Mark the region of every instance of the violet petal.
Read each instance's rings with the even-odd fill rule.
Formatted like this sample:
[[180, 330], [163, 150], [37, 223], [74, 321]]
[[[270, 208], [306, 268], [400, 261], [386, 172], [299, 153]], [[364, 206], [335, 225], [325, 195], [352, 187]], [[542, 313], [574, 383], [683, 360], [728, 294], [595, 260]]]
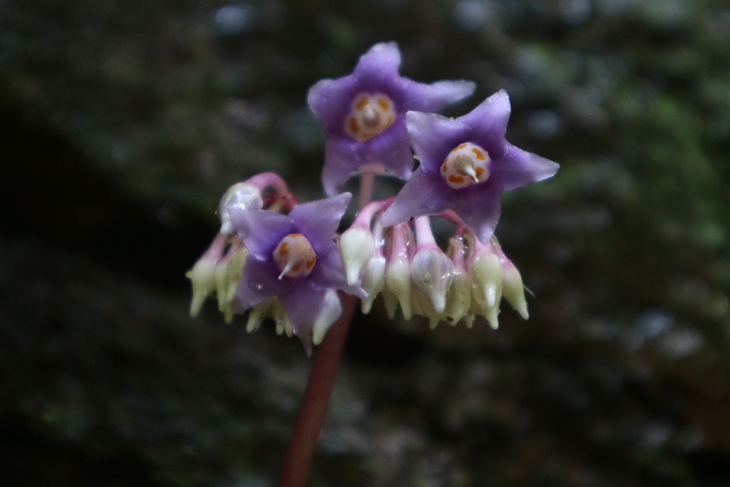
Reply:
[[505, 191], [512, 190], [553, 176], [559, 170], [559, 164], [508, 144], [506, 153], [495, 167], [494, 172], [501, 182]]
[[444, 181], [438, 173], [432, 173], [419, 168], [414, 173], [411, 178], [400, 191], [392, 205], [384, 212], [381, 218], [381, 223], [387, 227], [406, 221], [411, 218], [423, 215], [430, 215], [440, 213], [447, 209], [448, 196], [455, 192]]
[[420, 161], [420, 167], [430, 172], [437, 172], [451, 150], [459, 144], [467, 140], [470, 132], [469, 128], [458, 119], [450, 119], [437, 114], [411, 111], [406, 114], [406, 123], [413, 147]]
[[468, 114], [458, 119], [470, 128], [473, 135], [471, 141], [483, 146], [489, 153], [492, 159], [501, 157], [505, 148], [505, 136], [511, 109], [508, 95], [503, 89], [488, 98]]
[[291, 219], [284, 215], [268, 211], [258, 210], [254, 211], [237, 209], [231, 207], [228, 211], [236, 231], [250, 252], [259, 260], [267, 260], [271, 258], [271, 253], [284, 236], [295, 232], [295, 226]]
[[326, 290], [314, 289], [308, 286], [303, 282], [299, 282], [289, 290], [289, 292], [279, 297], [284, 309], [292, 324], [294, 330], [294, 334], [299, 337], [308, 353], [311, 351], [311, 334], [314, 323], [324, 307]]
[[341, 252], [334, 243], [331, 248], [323, 250], [317, 257], [317, 262], [312, 272], [308, 278], [308, 286], [320, 289], [333, 289], [342, 290], [350, 294], [361, 298], [365, 298], [366, 294], [362, 288], [358, 286], [348, 286]]
[[249, 255], [245, 266], [243, 275], [236, 291], [236, 304], [241, 310], [245, 310], [262, 302], [266, 299], [272, 296], [281, 296], [287, 293], [295, 283], [294, 279], [285, 276], [278, 280], [279, 271], [276, 264], [271, 261], [259, 261]]
[[304, 235], [317, 253], [332, 243], [342, 217], [352, 197], [350, 193], [343, 193], [333, 197], [296, 205], [288, 217], [293, 221], [300, 233]]
[[500, 197], [503, 190], [496, 180], [492, 179], [481, 185], [468, 187], [459, 191], [459, 198], [450, 198], [449, 206], [462, 220], [467, 227], [474, 233], [481, 242], [488, 242], [493, 234], [498, 222], [501, 210]]
[[424, 112], [434, 112], [465, 98], [473, 93], [476, 87], [475, 83], [468, 81], [461, 80], [453, 81], [441, 81], [430, 84], [419, 83], [403, 77], [401, 83], [402, 83], [404, 95], [401, 100], [401, 104], [409, 109]]

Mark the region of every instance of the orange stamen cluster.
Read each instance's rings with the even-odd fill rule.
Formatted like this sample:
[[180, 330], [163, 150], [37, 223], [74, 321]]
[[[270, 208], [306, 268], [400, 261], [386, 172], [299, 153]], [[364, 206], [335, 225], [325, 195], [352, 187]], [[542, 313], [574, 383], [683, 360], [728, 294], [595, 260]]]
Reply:
[[393, 102], [387, 95], [380, 93], [371, 94], [367, 93], [359, 93], [354, 99], [350, 113], [345, 119], [343, 128], [346, 134], [352, 137], [359, 142], [363, 142], [384, 132], [395, 122], [396, 116], [395, 108]]
[[481, 183], [487, 180], [489, 176], [488, 164], [490, 160], [488, 152], [479, 146], [470, 142], [461, 144], [452, 150], [443, 163], [441, 167], [441, 174], [449, 186], [455, 189], [459, 189], [474, 184]]
[[302, 234], [297, 233], [290, 234], [283, 238], [273, 252], [273, 257], [282, 272], [279, 276], [280, 280], [283, 276], [294, 277], [302, 277], [310, 274], [316, 262], [316, 255], [309, 241]]

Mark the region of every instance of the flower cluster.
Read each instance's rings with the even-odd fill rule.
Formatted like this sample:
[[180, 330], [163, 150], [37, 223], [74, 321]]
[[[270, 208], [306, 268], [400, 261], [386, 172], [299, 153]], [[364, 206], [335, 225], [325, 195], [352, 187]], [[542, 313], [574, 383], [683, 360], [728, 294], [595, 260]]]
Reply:
[[[510, 112], [509, 98], [504, 90], [492, 95], [465, 116], [453, 119], [432, 113], [473, 93], [474, 84], [466, 81], [443, 81], [430, 84], [417, 83], [399, 75], [400, 53], [394, 43], [380, 43], [371, 48], [360, 60], [352, 74], [338, 79], [320, 81], [310, 89], [307, 102], [322, 124], [327, 137], [322, 181], [329, 199], [300, 204], [279, 177], [269, 172], [230, 187], [219, 206], [221, 229], [208, 250], [188, 274], [194, 287], [190, 314], [197, 315], [206, 297], [214, 292], [227, 322], [235, 314], [249, 312], [247, 330], [255, 330], [266, 316], [275, 320], [278, 332], [298, 336], [309, 352], [341, 314], [339, 291], [360, 297], [363, 312], [368, 313], [376, 296], [382, 293], [388, 314], [393, 317], [399, 304], [405, 319], [417, 314], [426, 316], [434, 327], [440, 321], [455, 324], [463, 319], [470, 328], [476, 316], [483, 316], [495, 329], [502, 296], [526, 319], [528, 315], [520, 272], [505, 255], [493, 234], [500, 215], [500, 194], [553, 176], [559, 165], [513, 146], [504, 139]], [[336, 231], [351, 199], [349, 193], [337, 194], [344, 181], [359, 171], [363, 182], [384, 171], [407, 181], [396, 197], [364, 205], [351, 226], [338, 237]], [[445, 252], [437, 244], [431, 228], [431, 217], [447, 219], [456, 227]], [[414, 154], [419, 166], [413, 172]]]
[[362, 300], [362, 312], [368, 314], [376, 296], [382, 293], [387, 311], [392, 320], [399, 304], [403, 315], [408, 320], [413, 314], [428, 317], [432, 329], [441, 321], [454, 325], [463, 320], [470, 329], [476, 316], [483, 316], [495, 330], [498, 326], [499, 303], [503, 296], [526, 320], [528, 315], [521, 274], [503, 252], [496, 238], [492, 237], [485, 244], [470, 230], [454, 212], [448, 211], [439, 216], [455, 224], [456, 230], [449, 240], [446, 253], [437, 245], [428, 216], [419, 216], [413, 220], [386, 227], [382, 223], [382, 218], [391, 202], [372, 202], [362, 210], [351, 227], [343, 233], [339, 240], [349, 284], [361, 283], [368, 297]]

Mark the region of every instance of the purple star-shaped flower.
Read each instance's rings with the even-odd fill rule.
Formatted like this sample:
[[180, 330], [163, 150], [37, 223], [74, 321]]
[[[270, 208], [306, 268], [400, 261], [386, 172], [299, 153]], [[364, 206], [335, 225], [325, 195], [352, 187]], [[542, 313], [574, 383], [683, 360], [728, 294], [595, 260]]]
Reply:
[[229, 206], [228, 211], [235, 230], [250, 252], [245, 265], [243, 274], [236, 291], [235, 310], [241, 312], [259, 304], [270, 297], [278, 297], [293, 326], [294, 332], [309, 351], [312, 328], [315, 322], [322, 317], [324, 308], [329, 304], [325, 296], [329, 290], [342, 290], [364, 298], [363, 290], [356, 286], [348, 286], [341, 254], [334, 240], [335, 232], [351, 198], [348, 192], [335, 197], [296, 205], [289, 215], [260, 210], [244, 210]]
[[393, 203], [384, 213], [381, 220], [383, 225], [391, 226], [417, 216], [438, 214], [448, 209], [455, 211], [468, 228], [475, 233], [481, 242], [488, 242], [494, 231], [500, 215], [500, 197], [502, 193], [553, 176], [559, 168], [558, 164], [517, 148], [506, 141], [505, 134], [510, 112], [509, 98], [505, 91], [499, 91], [462, 118], [450, 119], [430, 113], [409, 112], [406, 117], [408, 131], [415, 151], [420, 161], [419, 167], [401, 190]]
[[408, 135], [405, 125], [405, 113], [410, 110], [429, 112], [437, 111], [471, 94], [476, 86], [468, 81], [443, 81], [430, 84], [418, 83], [400, 76], [398, 70], [402, 58], [395, 42], [377, 44], [361, 57], [352, 74], [335, 80], [321, 80], [309, 90], [307, 103], [323, 125], [327, 136], [324, 168], [322, 178], [326, 193], [333, 196], [351, 174], [368, 164], [379, 165], [402, 179], [407, 179], [412, 173], [413, 162]]

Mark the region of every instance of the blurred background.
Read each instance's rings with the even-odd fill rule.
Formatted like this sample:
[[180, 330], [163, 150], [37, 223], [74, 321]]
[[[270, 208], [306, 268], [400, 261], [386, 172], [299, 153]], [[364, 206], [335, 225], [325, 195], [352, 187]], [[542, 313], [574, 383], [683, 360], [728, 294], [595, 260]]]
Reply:
[[316, 80], [347, 75], [374, 42], [397, 40], [403, 53], [402, 74], [415, 80], [468, 79], [477, 82], [477, 94], [444, 113], [462, 115], [499, 88], [509, 91], [513, 108], [508, 141], [562, 164], [556, 178], [506, 194], [498, 236], [535, 297], [529, 299], [531, 318], [525, 322], [505, 303], [497, 332], [479, 320], [473, 329], [442, 325], [432, 332], [424, 319], [388, 321], [379, 299], [373, 313], [354, 322], [311, 479], [310, 486], [730, 486], [730, 192], [730, 2], [721, 0], [374, 0], [367, 2], [251, 0], [234, 3], [210, 0], [1, 0], [0, 5], [0, 407], [1, 486], [189, 486], [262, 487], [274, 485], [310, 362], [297, 340], [277, 337], [271, 325], [247, 335], [243, 317], [226, 326], [211, 301], [197, 320], [188, 317], [190, 287], [184, 276], [217, 231], [216, 203], [228, 186], [261, 171], [279, 171], [302, 200], [320, 199], [324, 135], [305, 103], [307, 90]]

